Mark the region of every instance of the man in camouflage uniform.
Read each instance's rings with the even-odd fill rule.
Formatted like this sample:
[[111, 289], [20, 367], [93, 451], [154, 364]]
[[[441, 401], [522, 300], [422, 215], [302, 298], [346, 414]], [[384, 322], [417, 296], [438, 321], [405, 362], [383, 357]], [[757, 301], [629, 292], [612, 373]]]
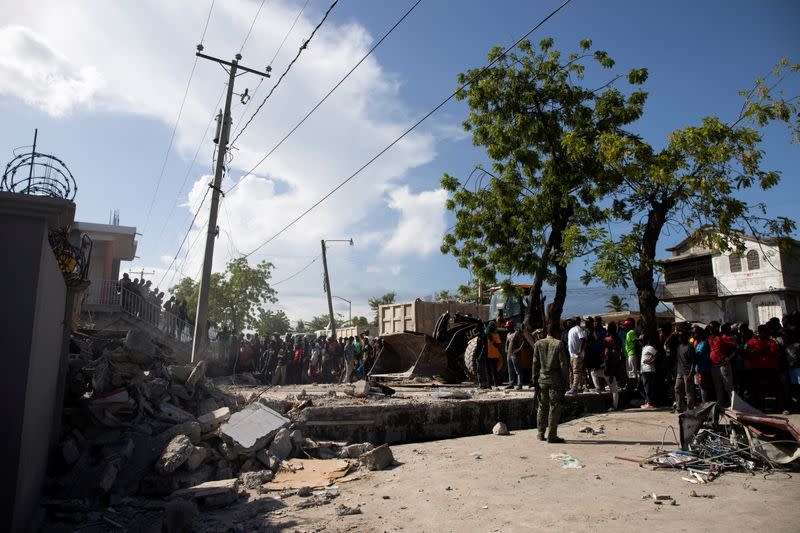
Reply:
[[560, 339], [560, 333], [558, 324], [553, 323], [548, 325], [547, 332], [547, 337], [536, 342], [534, 346], [533, 365], [533, 381], [538, 401], [537, 426], [539, 440], [545, 441], [545, 428], [548, 427], [547, 441], [551, 443], [561, 443], [565, 441], [557, 436], [557, 427], [560, 419], [562, 399], [569, 381], [570, 367], [570, 361], [566, 350]]

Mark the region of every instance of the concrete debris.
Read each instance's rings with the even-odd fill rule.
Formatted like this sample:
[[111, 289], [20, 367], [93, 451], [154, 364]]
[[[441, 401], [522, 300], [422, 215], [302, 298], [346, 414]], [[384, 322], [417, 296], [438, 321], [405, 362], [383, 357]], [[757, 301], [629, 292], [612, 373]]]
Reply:
[[241, 482], [244, 487], [252, 490], [261, 488], [266, 483], [270, 482], [274, 476], [273, 472], [269, 470], [260, 470], [258, 471], [246, 472], [240, 475]]
[[359, 456], [360, 463], [369, 470], [383, 470], [393, 464], [394, 458], [388, 444], [384, 444]]
[[176, 424], [195, 420], [195, 416], [188, 412], [170, 403], [160, 403], [158, 412], [155, 415], [157, 419], [162, 421]]
[[499, 423], [496, 423], [491, 432], [495, 435], [505, 436], [510, 434], [508, 429], [505, 423], [501, 422], [497, 422]]
[[281, 462], [276, 456], [272, 455], [267, 449], [262, 449], [255, 453], [255, 458], [265, 466], [273, 472], [277, 472]]
[[197, 384], [205, 378], [206, 366], [205, 361], [200, 360], [195, 366], [192, 370], [185, 383], [187, 387], [191, 390], [193, 390]]
[[344, 516], [351, 515], [362, 514], [360, 507], [361, 506], [351, 507], [341, 504], [336, 507], [336, 512], [335, 510], [337, 516]]
[[582, 433], [586, 433], [594, 435], [604, 434], [605, 433], [605, 429], [603, 425], [602, 425], [597, 429], [595, 429], [590, 426], [586, 426], [580, 429], [579, 432]]
[[204, 446], [196, 446], [184, 464], [185, 468], [189, 471], [196, 470], [206, 460], [210, 453], [210, 449]]
[[259, 403], [253, 403], [231, 416], [229, 420], [220, 427], [220, 435], [226, 442], [237, 446], [241, 453], [254, 452], [266, 446], [279, 430], [289, 424], [289, 420], [273, 410]]
[[269, 452], [280, 460], [282, 461], [286, 459], [291, 455], [292, 449], [292, 441], [289, 430], [285, 428], [281, 428], [276, 434], [269, 448]]
[[170, 495], [170, 499], [189, 499], [193, 500], [203, 507], [219, 507], [227, 505], [236, 501], [238, 494], [239, 482], [237, 478], [206, 482], [195, 486], [177, 490]]
[[143, 331], [138, 329], [130, 329], [125, 339], [124, 347], [127, 351], [131, 362], [144, 365], [149, 365], [152, 361], [155, 351], [155, 345], [149, 335]]
[[335, 491], [325, 491], [320, 494], [316, 494], [304, 499], [296, 504], [295, 508], [302, 509], [320, 506], [330, 504], [332, 500], [338, 497], [339, 493]]
[[311, 488], [307, 486], [304, 486], [297, 489], [297, 495], [300, 497], [309, 497], [313, 495], [313, 492]]
[[169, 443], [156, 464], [156, 470], [162, 474], [168, 474], [173, 472], [184, 463], [185, 463], [194, 452], [195, 448], [190, 439], [185, 435], [176, 435]]
[[715, 498], [715, 495], [711, 494], [700, 494], [693, 490], [688, 493], [689, 498], [690, 497], [699, 498], [704, 498], [711, 499]]
[[368, 382], [364, 380], [360, 380], [354, 384], [353, 393], [354, 397], [367, 397], [370, 391], [370, 386]]
[[230, 407], [221, 407], [198, 417], [196, 421], [200, 424], [202, 433], [209, 433], [215, 430], [230, 419], [231, 415]]
[[340, 458], [351, 458], [355, 459], [368, 452], [373, 450], [376, 447], [372, 444], [367, 442], [367, 443], [354, 444], [343, 447], [340, 452]]

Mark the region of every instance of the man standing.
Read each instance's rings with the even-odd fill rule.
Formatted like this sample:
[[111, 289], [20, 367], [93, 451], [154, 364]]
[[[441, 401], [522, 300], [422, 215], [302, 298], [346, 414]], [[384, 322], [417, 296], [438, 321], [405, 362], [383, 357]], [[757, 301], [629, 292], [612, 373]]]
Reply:
[[719, 322], [713, 321], [709, 325], [711, 332], [709, 336], [710, 358], [712, 369], [711, 373], [717, 400], [720, 406], [725, 407], [729, 406], [733, 389], [733, 377], [731, 361], [735, 354], [737, 345], [735, 340], [731, 337], [731, 324], [725, 323], [720, 327]]
[[566, 352], [560, 339], [560, 333], [558, 324], [550, 323], [547, 329], [547, 338], [537, 341], [534, 346], [533, 365], [533, 381], [538, 399], [538, 409], [537, 418], [538, 440], [545, 441], [545, 424], [548, 430], [546, 440], [550, 443], [564, 443], [563, 439], [557, 436], [557, 428], [560, 418], [562, 399], [569, 380], [570, 359]]
[[580, 318], [575, 318], [575, 325], [569, 330], [567, 343], [568, 345], [569, 355], [572, 372], [572, 384], [567, 394], [576, 395], [583, 389], [585, 372], [584, 362], [584, 358], [586, 347], [586, 333], [581, 324]]
[[522, 375], [520, 363], [520, 352], [525, 341], [524, 334], [516, 332], [513, 322], [509, 320], [505, 326], [508, 331], [506, 342], [506, 348], [509, 384], [506, 387], [506, 389], [512, 389], [516, 386], [517, 390], [522, 390]]
[[689, 410], [694, 409], [695, 399], [694, 376], [695, 352], [695, 348], [689, 341], [688, 323], [679, 332], [679, 341], [677, 345], [674, 349], [676, 364], [676, 376], [674, 386], [677, 413], [682, 413], [688, 405]]

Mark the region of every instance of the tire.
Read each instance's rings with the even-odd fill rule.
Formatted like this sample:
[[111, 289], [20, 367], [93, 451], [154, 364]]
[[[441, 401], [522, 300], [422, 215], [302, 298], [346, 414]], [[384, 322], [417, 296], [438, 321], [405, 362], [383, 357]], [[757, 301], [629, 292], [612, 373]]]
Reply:
[[468, 379], [477, 382], [478, 378], [475, 374], [475, 370], [477, 363], [477, 358], [479, 357], [478, 344], [479, 337], [473, 337], [468, 343], [464, 353], [464, 357], [465, 373]]

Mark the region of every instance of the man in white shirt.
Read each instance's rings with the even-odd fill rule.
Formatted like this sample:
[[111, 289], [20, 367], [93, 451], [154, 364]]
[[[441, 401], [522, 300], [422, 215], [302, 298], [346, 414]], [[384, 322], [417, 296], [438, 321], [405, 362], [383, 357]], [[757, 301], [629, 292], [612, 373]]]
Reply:
[[584, 360], [587, 339], [586, 330], [582, 327], [580, 318], [576, 317], [574, 320], [575, 324], [568, 332], [567, 341], [572, 373], [571, 387], [566, 394], [576, 395], [583, 389], [585, 375]]

